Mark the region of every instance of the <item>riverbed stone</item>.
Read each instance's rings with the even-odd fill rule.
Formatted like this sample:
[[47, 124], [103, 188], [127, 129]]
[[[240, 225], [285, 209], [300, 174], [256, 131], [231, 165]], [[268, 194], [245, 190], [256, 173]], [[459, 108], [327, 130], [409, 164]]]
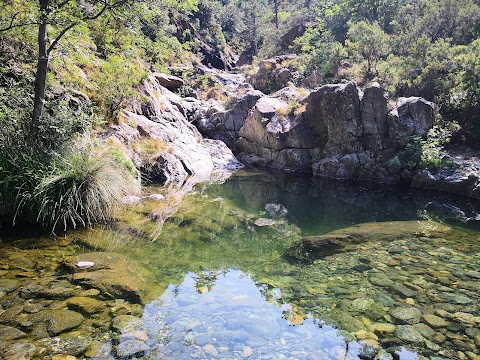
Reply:
[[39, 292], [39, 296], [48, 299], [58, 300], [62, 300], [68, 298], [72, 296], [76, 293], [76, 289], [70, 282], [66, 281], [54, 281], [47, 286], [49, 287]]
[[129, 358], [134, 357], [143, 356], [146, 351], [150, 348], [142, 341], [136, 340], [127, 340], [119, 343], [115, 348], [116, 353], [118, 357], [123, 358]]
[[[85, 287], [98, 289], [103, 297], [112, 298], [120, 298], [135, 303], [142, 303], [146, 297], [146, 288], [150, 274], [146, 269], [142, 267], [134, 261], [120, 254], [104, 252], [93, 252], [75, 256], [66, 260], [63, 264], [70, 272], [73, 272], [72, 281]], [[96, 263], [93, 267], [82, 270], [75, 265], [81, 261], [90, 261]]]
[[480, 350], [480, 335], [478, 335], [474, 337], [474, 342], [478, 349], [479, 348]]
[[214, 357], [218, 356], [218, 351], [215, 347], [215, 346], [211, 344], [207, 344], [203, 346], [203, 350], [204, 350], [206, 354]]
[[377, 335], [384, 337], [388, 335], [393, 334], [396, 328], [397, 327], [393, 324], [387, 323], [375, 323], [370, 326], [370, 330], [374, 332]]
[[398, 338], [406, 342], [411, 343], [421, 343], [425, 342], [423, 337], [413, 326], [409, 325], [399, 325], [396, 329], [395, 334]]
[[24, 286], [20, 289], [19, 294], [22, 298], [26, 299], [30, 299], [34, 298], [39, 297], [39, 293], [43, 290], [43, 288], [40, 284], [36, 284], [32, 283], [34, 284], [29, 284], [25, 286]]
[[411, 325], [418, 323], [420, 321], [422, 314], [420, 310], [414, 307], [395, 307], [397, 308], [393, 308], [390, 312], [390, 315], [399, 322]]
[[8, 326], [0, 326], [0, 339], [4, 341], [13, 340], [26, 337], [28, 335], [22, 331], [21, 331], [16, 328]]
[[104, 306], [104, 303], [98, 300], [88, 297], [72, 297], [67, 300], [67, 304], [69, 309], [79, 312], [86, 315], [97, 313], [101, 311]]
[[467, 326], [475, 326], [479, 324], [480, 324], [480, 318], [479, 316], [475, 316], [469, 313], [461, 312], [455, 312], [452, 316], [454, 320], [459, 322]]
[[340, 329], [345, 330], [351, 332], [355, 332], [361, 330], [365, 328], [364, 324], [359, 320], [354, 317], [347, 312], [342, 311], [338, 311], [331, 315], [334, 318], [338, 325]]
[[436, 333], [435, 330], [426, 324], [422, 323], [419, 323], [412, 326], [423, 336], [427, 339], [432, 340], [434, 337]]
[[0, 279], [0, 292], [3, 292], [7, 294], [17, 289], [21, 284], [18, 280], [12, 279]]
[[55, 337], [42, 339], [36, 342], [37, 347], [37, 351], [39, 355], [44, 356], [51, 356], [57, 354], [79, 356], [77, 355], [82, 355], [92, 342], [91, 338], [89, 336], [81, 335], [70, 337]]
[[0, 323], [9, 323], [15, 320], [15, 319], [23, 310], [23, 305], [18, 305], [20, 306], [14, 306], [7, 309], [2, 313], [0, 313]]
[[13, 342], [15, 343], [2, 342], [0, 339], [0, 355], [1, 359], [6, 360], [30, 360], [34, 356], [36, 348], [33, 344], [26, 342]]
[[430, 326], [434, 328], [438, 328], [447, 327], [449, 323], [442, 318], [438, 316], [431, 314], [424, 314], [422, 317], [425, 322]]
[[131, 315], [117, 315], [112, 321], [111, 325], [112, 329], [121, 333], [129, 333], [133, 331], [139, 330], [142, 326], [143, 324], [142, 319], [139, 318]]
[[456, 293], [451, 293], [443, 292], [442, 294], [441, 292], [441, 297], [446, 301], [452, 303], [462, 305], [470, 304], [474, 302], [474, 300], [464, 295]]
[[480, 280], [480, 271], [469, 271], [465, 273], [466, 276], [471, 278], [478, 279]]
[[82, 314], [69, 310], [43, 310], [33, 315], [32, 314], [30, 318], [33, 323], [43, 323], [46, 325], [46, 329], [50, 335], [50, 336], [54, 336], [64, 332], [67, 330], [72, 329], [78, 326], [83, 322], [84, 318]]

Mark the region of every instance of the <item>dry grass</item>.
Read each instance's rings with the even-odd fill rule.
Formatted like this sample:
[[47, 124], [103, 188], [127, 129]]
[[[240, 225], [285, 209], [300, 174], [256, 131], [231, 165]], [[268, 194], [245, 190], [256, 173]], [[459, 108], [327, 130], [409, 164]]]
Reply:
[[132, 146], [133, 150], [139, 155], [141, 159], [144, 164], [151, 164], [163, 153], [171, 153], [175, 150], [163, 141], [159, 139], [153, 138], [142, 138], [135, 141]]

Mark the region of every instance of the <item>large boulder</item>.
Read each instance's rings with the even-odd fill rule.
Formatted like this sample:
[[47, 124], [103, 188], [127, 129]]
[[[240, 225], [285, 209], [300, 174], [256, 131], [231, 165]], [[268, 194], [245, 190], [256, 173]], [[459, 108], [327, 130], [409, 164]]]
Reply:
[[416, 97], [410, 97], [408, 98], [400, 98], [397, 102], [396, 107], [388, 114], [388, 129], [389, 137], [394, 141], [394, 145], [400, 147], [404, 146], [408, 143], [412, 136], [424, 136], [433, 125], [434, 119], [434, 107], [433, 103], [429, 102], [422, 98]]
[[154, 73], [153, 75], [160, 85], [170, 90], [174, 89], [178, 89], [184, 85], [184, 80], [176, 76], [164, 74], [162, 73]]
[[315, 158], [319, 160], [331, 156], [341, 154], [345, 154], [362, 151], [361, 143], [358, 141], [362, 134], [362, 125], [360, 119], [360, 102], [359, 93], [355, 83], [351, 82], [345, 84], [331, 85], [323, 86], [310, 94], [306, 101], [306, 110], [303, 117], [306, 124], [310, 129], [315, 139]]
[[383, 90], [377, 82], [371, 86], [365, 89], [363, 95], [361, 103], [361, 122], [363, 129], [363, 145], [365, 149], [377, 151], [383, 150], [383, 141], [388, 134], [389, 129], [387, 120], [388, 110], [388, 95], [385, 90]]
[[232, 107], [229, 110], [221, 109], [210, 114], [206, 113], [199, 117], [195, 124], [202, 134], [209, 137], [209, 138], [221, 140], [231, 149], [235, 149], [235, 143], [239, 137], [239, 131], [243, 126], [247, 118], [249, 113], [256, 103], [263, 95], [261, 92], [252, 89], [235, 101]]
[[456, 154], [452, 154], [453, 156], [446, 155], [450, 164], [438, 170], [430, 169], [423, 169], [416, 172], [411, 183], [412, 187], [418, 188], [431, 189], [465, 195], [473, 198], [480, 199], [480, 159], [475, 156], [468, 156], [468, 150], [462, 155]]
[[[249, 162], [254, 162], [258, 161], [260, 165], [267, 166], [288, 171], [301, 171], [306, 172], [310, 171], [310, 166], [311, 158], [308, 149], [313, 146], [314, 140], [307, 128], [300, 122], [298, 117], [294, 114], [288, 113], [288, 104], [279, 98], [263, 97], [256, 104], [252, 111], [251, 111], [239, 133], [240, 137], [236, 144], [237, 148], [240, 153], [240, 159]], [[249, 155], [252, 154], [258, 155], [258, 159], [254, 160]]]
[[270, 94], [286, 86], [288, 82], [292, 80], [295, 69], [286, 63], [287, 60], [290, 60], [294, 57], [290, 55], [285, 55], [261, 61], [257, 72], [247, 77], [247, 82], [251, 84], [253, 88], [262, 91], [263, 93]]

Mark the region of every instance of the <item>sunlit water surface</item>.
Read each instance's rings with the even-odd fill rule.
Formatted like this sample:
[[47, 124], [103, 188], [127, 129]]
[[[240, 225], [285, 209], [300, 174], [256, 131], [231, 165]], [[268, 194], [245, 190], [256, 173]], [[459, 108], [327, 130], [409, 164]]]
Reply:
[[[304, 177], [243, 172], [221, 184], [185, 184], [177, 189], [147, 188], [146, 194], [162, 192], [166, 199], [146, 199], [132, 205], [111, 224], [69, 233], [66, 237], [24, 240], [4, 243], [0, 257], [0, 324], [0, 348], [8, 359], [14, 359], [19, 349], [34, 358], [48, 358], [57, 353], [74, 355], [78, 358], [214, 359], [374, 359], [465, 358], [476, 359], [480, 345], [480, 259], [479, 204], [466, 199], [439, 194], [412, 193], [403, 189], [338, 183]], [[76, 283], [62, 296], [39, 290], [31, 297], [21, 290], [33, 284], [44, 288], [69, 287], [72, 277], [60, 264], [71, 256], [93, 252], [112, 252], [121, 254], [145, 269], [148, 278], [142, 307], [130, 300], [113, 299], [103, 293], [87, 292]], [[363, 232], [362, 241], [349, 243], [347, 247], [307, 261], [297, 261], [284, 255], [301, 237], [325, 234], [332, 231]], [[35, 314], [66, 309], [81, 311], [69, 299], [80, 296], [101, 300], [102, 309], [91, 313], [83, 309], [84, 320], [78, 325], [57, 334], [48, 327], [46, 333], [39, 332]], [[75, 344], [77, 351], [58, 344], [57, 336], [66, 339], [88, 337], [84, 344]], [[12, 336], [13, 328], [23, 332]]]

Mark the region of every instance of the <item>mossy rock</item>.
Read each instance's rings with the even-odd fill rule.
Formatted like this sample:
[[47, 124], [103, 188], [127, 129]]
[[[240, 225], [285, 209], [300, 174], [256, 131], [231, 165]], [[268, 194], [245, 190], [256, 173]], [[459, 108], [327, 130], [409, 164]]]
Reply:
[[394, 221], [392, 222], [381, 222], [365, 223], [356, 225], [343, 229], [336, 230], [325, 235], [304, 237], [291, 245], [284, 255], [288, 260], [309, 262], [339, 253], [350, 251], [356, 249], [355, 245], [370, 241], [392, 241], [396, 239], [419, 237], [423, 237], [434, 238], [444, 236], [450, 232], [450, 227], [440, 223], [432, 221]]
[[[73, 282], [87, 288], [96, 288], [101, 292], [100, 296], [104, 298], [123, 299], [135, 303], [142, 303], [146, 300], [147, 286], [150, 273], [144, 268], [132, 260], [120, 254], [104, 252], [93, 252], [79, 255], [67, 259], [63, 264], [63, 268], [69, 272], [73, 272], [72, 277]], [[81, 262], [91, 262], [95, 264], [87, 269], [81, 269], [76, 265]]]

